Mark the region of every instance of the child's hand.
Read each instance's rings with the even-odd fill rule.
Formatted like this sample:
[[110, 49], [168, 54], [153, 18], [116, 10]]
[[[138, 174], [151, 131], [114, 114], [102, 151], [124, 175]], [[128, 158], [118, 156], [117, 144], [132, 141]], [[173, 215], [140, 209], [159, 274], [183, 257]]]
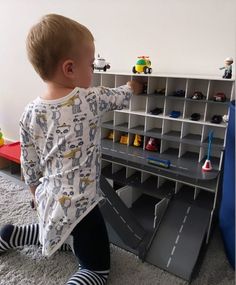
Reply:
[[127, 84], [133, 91], [133, 93], [137, 95], [138, 94], [144, 93], [143, 92], [144, 88], [144, 84], [138, 81], [134, 80], [130, 81], [128, 81]]

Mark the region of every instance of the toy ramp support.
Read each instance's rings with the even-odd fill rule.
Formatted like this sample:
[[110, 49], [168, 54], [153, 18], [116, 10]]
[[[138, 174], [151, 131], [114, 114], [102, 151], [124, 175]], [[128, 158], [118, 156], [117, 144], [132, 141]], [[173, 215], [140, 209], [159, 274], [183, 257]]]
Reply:
[[106, 201], [101, 203], [100, 207], [103, 214], [106, 220], [111, 226], [118, 235], [121, 240], [128, 246], [133, 249], [137, 249], [141, 256], [146, 253], [141, 253], [142, 249], [149, 240], [147, 232], [143, 228], [137, 221], [131, 212], [124, 203], [118, 196], [108, 182], [104, 176], [101, 176], [100, 183], [101, 189], [106, 198]]

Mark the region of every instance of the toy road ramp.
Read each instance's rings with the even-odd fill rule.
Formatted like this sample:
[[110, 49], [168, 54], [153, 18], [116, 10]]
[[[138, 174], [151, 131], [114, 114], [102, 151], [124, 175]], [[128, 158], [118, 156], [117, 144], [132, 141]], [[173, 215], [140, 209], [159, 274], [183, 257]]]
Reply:
[[170, 203], [168, 209], [165, 214], [146, 256], [146, 261], [176, 275], [186, 280], [190, 280], [195, 265], [207, 230], [210, 216], [210, 211], [190, 203], [176, 199], [173, 199]]
[[137, 221], [135, 217], [133, 216], [131, 212], [117, 195], [110, 185], [107, 181], [105, 177], [101, 176], [100, 183], [102, 191], [106, 197], [106, 201], [101, 204], [100, 208], [106, 220], [112, 227], [116, 232], [120, 238], [125, 244], [133, 249], [138, 249], [146, 238], [146, 232], [143, 228]]

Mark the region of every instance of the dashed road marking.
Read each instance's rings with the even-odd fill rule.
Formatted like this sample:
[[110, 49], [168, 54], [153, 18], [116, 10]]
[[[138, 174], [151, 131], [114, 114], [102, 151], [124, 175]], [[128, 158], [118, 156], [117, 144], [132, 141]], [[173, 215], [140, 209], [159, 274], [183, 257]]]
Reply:
[[189, 213], [191, 208], [191, 206], [189, 206], [186, 211], [186, 213], [184, 217], [183, 221], [181, 225], [177, 236], [175, 241], [175, 245], [173, 247], [170, 255], [171, 255], [168, 260], [166, 267], [168, 268], [169, 267], [173, 256], [180, 238], [180, 234], [182, 233], [184, 227], [184, 223], [185, 224]]
[[167, 264], [167, 269], [169, 266], [171, 261], [171, 257], [170, 257]]
[[179, 231], [180, 234], [182, 231], [184, 226], [182, 224]]
[[176, 246], [174, 246], [172, 250], [171, 255], [173, 255], [176, 248]]
[[129, 230], [137, 239], [141, 240], [143, 239], [134, 232], [134, 231], [129, 225], [123, 217], [121, 216], [119, 211], [112, 205], [111, 201], [107, 198], [108, 203], [109, 203], [116, 213], [120, 218], [122, 221], [126, 226]]
[[184, 224], [185, 223], [187, 219], [187, 214], [184, 218], [183, 223]]
[[181, 235], [178, 235], [175, 241], [175, 244], [177, 244], [179, 240], [180, 236]]

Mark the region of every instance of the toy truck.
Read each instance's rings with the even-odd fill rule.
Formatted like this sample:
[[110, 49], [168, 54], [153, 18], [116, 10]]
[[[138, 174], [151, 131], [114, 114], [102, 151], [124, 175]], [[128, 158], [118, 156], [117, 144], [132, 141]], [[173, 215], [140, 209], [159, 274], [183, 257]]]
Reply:
[[107, 62], [106, 61], [104, 58], [100, 57], [99, 53], [97, 59], [95, 59], [94, 64], [94, 69], [97, 70], [106, 72], [106, 70], [110, 68], [110, 64]]

